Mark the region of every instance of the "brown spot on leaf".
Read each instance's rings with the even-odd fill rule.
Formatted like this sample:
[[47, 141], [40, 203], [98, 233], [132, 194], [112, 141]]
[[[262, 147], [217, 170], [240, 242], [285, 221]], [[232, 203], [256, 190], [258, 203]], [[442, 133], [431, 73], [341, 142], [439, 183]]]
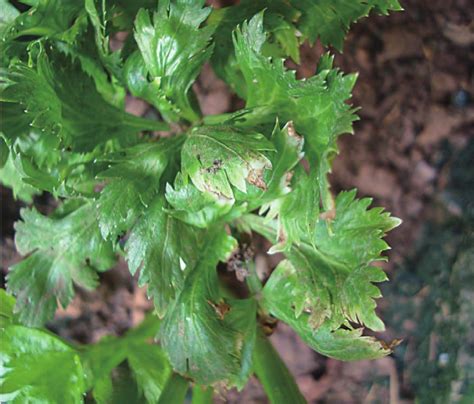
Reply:
[[247, 266], [248, 262], [252, 260], [254, 256], [254, 251], [252, 247], [245, 243], [238, 249], [238, 250], [234, 252], [227, 262], [227, 269], [232, 272], [235, 272], [237, 278], [240, 282], [244, 282], [246, 277], [250, 274], [248, 274]]
[[323, 220], [334, 220], [336, 217], [336, 209], [334, 208], [320, 214], [320, 218]]
[[223, 163], [221, 159], [215, 159], [213, 162], [212, 166], [209, 167], [205, 169], [207, 173], [211, 173], [214, 174], [222, 168]]
[[293, 137], [299, 140], [303, 138], [296, 132], [296, 131], [294, 127], [293, 121], [289, 121], [286, 125], [287, 132], [290, 137]]
[[263, 190], [267, 190], [267, 186], [263, 179], [263, 170], [251, 170], [248, 175], [247, 177], [247, 181], [251, 184]]
[[217, 303], [212, 302], [211, 300], [207, 300], [207, 303], [212, 307], [213, 307], [217, 315], [220, 320], [224, 320], [225, 316], [231, 309], [230, 305], [229, 305], [223, 301], [223, 300]]
[[259, 316], [259, 322], [265, 335], [268, 336], [272, 335], [278, 324], [278, 319], [277, 319], [271, 315], [267, 314], [262, 314], [264, 315]]
[[395, 339], [389, 342], [388, 343], [382, 340], [380, 340], [380, 343], [383, 348], [383, 349], [392, 351], [393, 349], [399, 345], [404, 340], [400, 339]]
[[293, 177], [294, 173], [293, 171], [290, 171], [286, 173], [285, 182], [286, 186], [288, 186], [290, 184]]
[[283, 230], [284, 229], [280, 228], [278, 234], [278, 243], [284, 244], [285, 243], [287, 239], [286, 235]]

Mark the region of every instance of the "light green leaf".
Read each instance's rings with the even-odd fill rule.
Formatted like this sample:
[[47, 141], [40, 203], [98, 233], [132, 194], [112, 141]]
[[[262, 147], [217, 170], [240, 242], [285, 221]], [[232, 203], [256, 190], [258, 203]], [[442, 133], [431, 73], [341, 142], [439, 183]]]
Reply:
[[262, 14], [259, 14], [234, 33], [234, 43], [237, 61], [242, 71], [247, 88], [246, 106], [250, 111], [242, 116], [250, 125], [273, 122], [276, 116], [283, 121], [293, 121], [296, 132], [305, 138], [305, 155], [313, 172], [317, 172], [321, 198], [325, 209], [332, 209], [327, 174], [330, 170], [330, 162], [337, 152], [336, 140], [340, 134], [352, 132], [352, 123], [356, 118], [354, 111], [345, 101], [350, 98], [356, 75], [343, 75], [336, 69], [332, 69], [332, 59], [326, 55], [321, 59], [319, 72], [308, 80], [296, 80], [294, 71], [286, 70], [282, 60], [277, 59], [271, 60], [262, 55], [262, 47], [265, 41]]
[[0, 0], [0, 6], [2, 10], [2, 14], [0, 17], [0, 32], [5, 26], [6, 25], [14, 20], [20, 14], [18, 10], [7, 0]]
[[215, 126], [204, 126], [193, 129], [187, 138], [181, 152], [182, 164], [182, 171], [184, 175], [189, 175], [194, 185], [202, 192], [213, 194], [217, 198], [222, 198], [228, 200], [234, 199], [232, 186], [245, 193], [247, 189], [246, 182], [266, 190], [266, 185], [263, 180], [264, 171], [271, 168], [271, 162], [263, 153], [274, 150], [273, 145], [261, 134], [254, 132], [237, 130], [231, 127]]
[[391, 350], [384, 349], [381, 343], [372, 337], [362, 336], [362, 329], [352, 329], [349, 324], [345, 324], [346, 328], [332, 329], [327, 323], [315, 328], [313, 323], [312, 314], [306, 312], [296, 315], [294, 307], [301, 298], [297, 294], [304, 291], [302, 280], [294, 266], [288, 261], [283, 261], [272, 274], [264, 289], [264, 303], [266, 308], [276, 317], [290, 325], [308, 345], [321, 354], [340, 360], [352, 361], [352, 360], [375, 359], [388, 355]]
[[320, 197], [317, 178], [314, 172], [307, 174], [302, 166], [298, 166], [295, 170], [292, 179], [291, 185], [293, 189], [283, 197], [277, 199], [262, 207], [261, 212], [264, 212], [268, 208], [266, 219], [269, 220], [278, 217], [278, 243], [273, 246], [270, 251], [272, 253], [282, 251], [294, 243], [299, 244], [302, 237], [313, 233], [316, 225], [316, 219], [319, 215], [320, 209], [319, 205], [320, 201]]
[[[267, 189], [254, 199], [250, 201], [250, 210], [267, 202], [272, 201], [290, 192], [290, 184], [293, 174], [292, 170], [303, 157], [304, 153], [302, 152], [304, 141], [302, 137], [297, 134], [291, 121], [289, 122], [281, 129], [278, 120], [273, 130], [271, 140], [275, 148], [276, 153], [272, 153], [270, 157], [272, 167], [271, 171], [265, 172], [264, 181], [267, 185]], [[264, 207], [261, 211], [265, 211], [268, 207]]]
[[94, 288], [97, 283], [97, 277], [96, 270], [103, 271], [111, 267], [114, 262], [114, 257], [111, 244], [103, 240], [100, 234], [93, 206], [89, 204], [84, 204], [76, 210], [67, 213], [62, 217], [46, 217], [33, 210], [22, 209], [21, 214], [23, 221], [17, 222], [15, 227], [16, 231], [15, 240], [18, 251], [23, 255], [30, 254], [27, 258], [11, 267], [7, 279], [7, 287], [17, 298], [16, 309], [19, 313], [19, 318], [22, 323], [32, 326], [40, 325], [52, 318], [58, 305], [66, 307], [74, 296], [73, 283], [88, 288]]
[[[376, 305], [373, 299], [380, 297], [380, 292], [372, 283], [387, 280], [382, 268], [371, 266], [372, 262], [385, 259], [380, 253], [389, 248], [382, 237], [401, 222], [379, 208], [367, 209], [371, 202], [370, 199], [355, 200], [355, 191], [340, 193], [337, 198], [334, 218], [315, 217], [311, 233], [300, 234], [299, 240], [283, 250], [290, 262], [280, 272], [291, 273], [284, 282], [267, 283], [264, 292], [271, 312], [273, 305], [283, 304], [278, 300], [283, 288], [287, 287], [292, 299], [290, 306], [296, 319], [304, 313], [310, 313], [309, 321], [313, 330], [323, 326], [330, 330], [336, 330], [342, 325], [346, 325], [350, 322], [366, 326], [376, 331], [384, 330], [383, 322], [374, 314]], [[247, 219], [247, 223], [256, 230], [272, 240], [276, 240], [277, 231], [275, 224], [256, 217], [257, 220]], [[279, 279], [279, 275], [274, 276]]]
[[15, 317], [16, 317], [14, 313], [15, 299], [12, 295], [8, 294], [4, 289], [0, 289], [0, 330], [7, 326], [17, 321]]
[[38, 190], [22, 180], [22, 176], [21, 175], [15, 166], [11, 154], [9, 154], [6, 163], [0, 170], [0, 181], [3, 185], [8, 187], [12, 189], [14, 197], [18, 199], [22, 200], [30, 204], [34, 198], [32, 197], [40, 192]]
[[231, 213], [233, 206], [232, 201], [221, 198], [217, 199], [212, 194], [200, 192], [190, 181], [188, 177], [178, 173], [174, 182], [174, 188], [169, 184], [166, 185], [166, 199], [173, 209], [167, 209], [167, 213], [184, 222], [200, 228], [205, 228], [219, 220], [229, 221], [235, 216]]
[[15, 403], [38, 402], [54, 404], [59, 403], [71, 404], [82, 403], [85, 386], [83, 369], [79, 357], [74, 349], [67, 345], [58, 338], [45, 331], [13, 325], [1, 330], [0, 359], [0, 400]]
[[[193, 122], [199, 118], [199, 110], [193, 106], [188, 94], [191, 86], [205, 61], [209, 58], [212, 51], [210, 40], [212, 33], [212, 27], [199, 28], [210, 12], [210, 8], [203, 8], [204, 0], [199, 0], [191, 2], [187, 0], [165, 0], [159, 2], [158, 9], [153, 15], [153, 20], [147, 11], [143, 9], [138, 12], [135, 22], [135, 38], [141, 53], [142, 61], [135, 59], [132, 67], [128, 68], [130, 88], [135, 95], [146, 99], [156, 106], [167, 119], [175, 121], [178, 116]], [[149, 84], [145, 83], [144, 70], [151, 78]], [[136, 86], [138, 78], [141, 84]], [[147, 89], [150, 85], [154, 90]], [[153, 99], [149, 94], [154, 94]]]

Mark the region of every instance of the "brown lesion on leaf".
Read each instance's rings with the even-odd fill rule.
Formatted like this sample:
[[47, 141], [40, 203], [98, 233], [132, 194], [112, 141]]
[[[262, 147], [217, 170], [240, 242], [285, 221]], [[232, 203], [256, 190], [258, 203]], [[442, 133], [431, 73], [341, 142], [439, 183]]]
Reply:
[[286, 173], [285, 180], [285, 185], [288, 186], [289, 186], [293, 177], [294, 173], [293, 171], [290, 171]]
[[267, 313], [259, 313], [258, 321], [263, 331], [266, 336], [269, 336], [273, 334], [278, 324], [278, 319]]
[[336, 210], [337, 209], [333, 208], [324, 212], [323, 212], [319, 215], [320, 219], [330, 221], [334, 220], [336, 217]]
[[215, 311], [217, 315], [220, 320], [224, 320], [226, 314], [231, 310], [231, 306], [228, 304], [223, 300], [219, 301], [221, 302], [216, 303], [208, 299], [207, 302]]
[[293, 121], [288, 121], [285, 127], [286, 127], [288, 135], [297, 139], [297, 140], [301, 140], [302, 138], [302, 136], [301, 136], [296, 132]]
[[244, 282], [249, 275], [247, 267], [248, 263], [252, 260], [255, 254], [254, 250], [249, 244], [243, 243], [233, 254], [229, 259], [227, 263], [227, 269], [231, 272], [235, 272], [237, 278], [240, 282]]
[[265, 191], [267, 190], [267, 186], [263, 179], [263, 169], [260, 169], [256, 170], [250, 170], [247, 177], [247, 181], [251, 184]]
[[222, 168], [223, 164], [222, 160], [220, 159], [215, 159], [210, 167], [205, 168], [205, 171], [208, 173], [214, 174], [216, 173]]
[[386, 342], [382, 340], [379, 341], [382, 348], [386, 350], [393, 351], [395, 347], [396, 347], [402, 343], [404, 341], [401, 339], [393, 339], [392, 341], [388, 342]]
[[287, 235], [285, 233], [283, 228], [281, 227], [280, 226], [278, 233], [278, 243], [281, 244], [285, 244], [287, 240]]

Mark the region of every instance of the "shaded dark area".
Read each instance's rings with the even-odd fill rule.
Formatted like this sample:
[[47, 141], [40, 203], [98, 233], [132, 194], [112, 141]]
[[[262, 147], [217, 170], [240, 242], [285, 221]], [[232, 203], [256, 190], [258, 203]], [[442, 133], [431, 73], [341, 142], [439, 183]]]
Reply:
[[[386, 17], [371, 17], [354, 26], [345, 45], [344, 54], [336, 56], [336, 65], [346, 72], [359, 71], [359, 79], [354, 92], [353, 104], [361, 107], [361, 121], [355, 124], [355, 136], [344, 136], [340, 142], [340, 155], [336, 160], [331, 180], [335, 191], [357, 187], [361, 196], [373, 196], [375, 204], [383, 206], [405, 222], [389, 236], [391, 262], [386, 265], [392, 282], [383, 285], [384, 300], [380, 300], [380, 313], [388, 325], [383, 339], [402, 338], [402, 342], [391, 356], [374, 362], [344, 363], [324, 358], [308, 349], [287, 326], [280, 324], [271, 339], [292, 370], [305, 397], [312, 403], [411, 402], [417, 399], [419, 403], [474, 402], [474, 172], [473, 168], [474, 156], [474, 6], [470, 0], [412, 0], [403, 2], [406, 11]], [[107, 334], [119, 335], [140, 322], [151, 307], [144, 290], [130, 277], [125, 263], [121, 262], [113, 270], [102, 275], [101, 286], [94, 292], [79, 290], [72, 304], [48, 326], [63, 337], [83, 343], [95, 342]], [[204, 114], [225, 112], [239, 104], [207, 66], [195, 87]], [[13, 245], [13, 224], [19, 217], [20, 202], [15, 202], [9, 189], [1, 188], [2, 210], [1, 236], [2, 286], [8, 267], [19, 260]], [[267, 402], [257, 381], [253, 379], [243, 392], [222, 393], [218, 401], [234, 403], [260, 403]], [[302, 65], [297, 69], [301, 77], [311, 75], [323, 50], [318, 44], [302, 48]], [[276, 264], [276, 258], [264, 255], [267, 247], [261, 240], [253, 240], [258, 270], [269, 272]], [[126, 109], [139, 114], [146, 113], [147, 105], [137, 100], [130, 100]], [[35, 197], [35, 206], [44, 212], [51, 208], [51, 198]]]

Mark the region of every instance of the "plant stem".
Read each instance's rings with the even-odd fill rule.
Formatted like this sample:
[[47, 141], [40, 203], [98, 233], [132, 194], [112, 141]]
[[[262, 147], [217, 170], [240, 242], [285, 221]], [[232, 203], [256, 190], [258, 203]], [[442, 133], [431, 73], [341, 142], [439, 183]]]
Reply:
[[188, 388], [188, 380], [176, 373], [173, 373], [167, 382], [161, 394], [159, 399], [158, 404], [183, 403], [185, 399]]
[[292, 375], [281, 358], [268, 339], [260, 331], [257, 335], [255, 348], [253, 356], [254, 370], [272, 404], [293, 404], [306, 403], [305, 399], [301, 393]]
[[204, 386], [195, 385], [193, 388], [192, 397], [192, 404], [212, 404], [213, 402], [212, 397], [213, 399], [213, 388], [209, 386], [206, 387]]
[[247, 266], [248, 275], [246, 278], [247, 285], [251, 294], [254, 295], [258, 296], [261, 292], [263, 288], [262, 282], [260, 280], [257, 273], [256, 269], [256, 265], [254, 260], [250, 260], [247, 264], [246, 266]]

